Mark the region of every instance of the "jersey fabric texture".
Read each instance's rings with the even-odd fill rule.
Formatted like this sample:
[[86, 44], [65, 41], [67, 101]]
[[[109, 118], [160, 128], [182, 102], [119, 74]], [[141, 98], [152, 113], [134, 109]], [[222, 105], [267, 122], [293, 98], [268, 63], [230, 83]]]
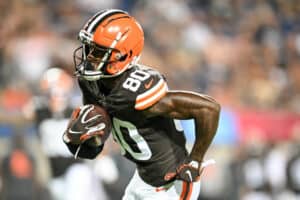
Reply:
[[139, 65], [135, 65], [116, 78], [113, 89], [108, 90], [103, 83], [107, 79], [101, 79], [98, 81], [89, 81], [79, 79], [79, 85], [83, 93], [84, 103], [90, 103], [103, 105], [107, 110], [112, 118], [113, 128], [113, 134], [115, 141], [119, 143], [121, 148], [122, 154], [136, 164], [139, 175], [146, 183], [156, 187], [164, 185], [173, 180], [167, 182], [164, 179], [165, 174], [169, 172], [175, 172], [177, 166], [182, 163], [188, 154], [185, 146], [186, 140], [183, 131], [178, 124], [175, 119], [168, 118], [160, 116], [156, 117], [147, 117], [143, 114], [143, 110], [147, 109], [159, 101], [167, 93], [167, 86], [165, 78], [158, 72], [151, 68]]

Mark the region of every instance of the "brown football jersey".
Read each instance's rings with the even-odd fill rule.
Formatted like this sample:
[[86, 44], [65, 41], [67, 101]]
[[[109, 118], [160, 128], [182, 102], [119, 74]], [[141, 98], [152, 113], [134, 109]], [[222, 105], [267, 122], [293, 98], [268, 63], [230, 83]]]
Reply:
[[109, 89], [105, 88], [103, 83], [107, 79], [101, 79], [96, 82], [92, 82], [84, 80], [79, 80], [79, 84], [83, 94], [85, 103], [98, 103], [105, 106], [112, 119], [113, 129], [113, 134], [115, 141], [119, 143], [123, 155], [134, 162], [137, 166], [138, 171], [141, 177], [145, 182], [154, 186], [160, 186], [166, 184], [164, 177], [167, 172], [174, 172], [177, 166], [184, 160], [187, 155], [187, 151], [185, 147], [186, 141], [183, 131], [178, 120], [159, 116], [157, 117], [148, 117], [144, 115], [142, 111], [153, 105], [161, 99], [167, 93], [167, 83], [163, 76], [157, 71], [151, 68], [139, 65], [132, 67], [116, 78], [113, 88]]

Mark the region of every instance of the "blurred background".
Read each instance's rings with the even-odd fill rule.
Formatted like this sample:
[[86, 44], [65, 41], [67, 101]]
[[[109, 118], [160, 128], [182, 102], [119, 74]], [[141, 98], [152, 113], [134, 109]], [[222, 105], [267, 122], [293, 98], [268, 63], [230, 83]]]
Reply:
[[[97, 159], [90, 161], [73, 159], [62, 142], [61, 137], [73, 108], [81, 104], [81, 97], [73, 76], [73, 51], [78, 46], [77, 33], [88, 18], [98, 11], [105, 8], [118, 8], [126, 10], [140, 22], [145, 32], [145, 46], [140, 63], [154, 67], [166, 75], [170, 89], [183, 89], [209, 94], [222, 104], [222, 111], [218, 132], [208, 153], [206, 158], [214, 158], [217, 164], [205, 170], [202, 179], [201, 200], [289, 200], [300, 199], [300, 0], [171, 0], [159, 1], [129, 0], [11, 0], [0, 2], [0, 194], [0, 198], [6, 200], [31, 199], [52, 200], [84, 199], [88, 196], [93, 200], [119, 200], [134, 170], [134, 165], [121, 157], [117, 145], [109, 140], [105, 150]], [[193, 121], [187, 120], [182, 122], [190, 148], [194, 140]]]

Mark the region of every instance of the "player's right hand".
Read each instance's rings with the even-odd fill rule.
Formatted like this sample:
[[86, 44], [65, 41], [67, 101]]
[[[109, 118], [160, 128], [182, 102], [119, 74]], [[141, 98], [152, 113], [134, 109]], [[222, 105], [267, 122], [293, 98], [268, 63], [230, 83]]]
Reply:
[[180, 180], [188, 182], [195, 182], [200, 180], [200, 177], [205, 167], [209, 165], [213, 164], [216, 162], [213, 160], [208, 160], [202, 163], [200, 163], [197, 161], [188, 158], [178, 167], [177, 168], [175, 173], [167, 173], [165, 177], [166, 182], [167, 181], [175, 178], [178, 180]]
[[182, 180], [188, 182], [194, 182], [199, 180], [202, 170], [200, 170], [200, 165], [198, 161], [195, 161], [190, 159], [186, 159], [180, 166], [178, 166], [175, 173], [167, 173], [165, 177], [166, 182], [167, 181], [175, 178], [179, 180]]
[[200, 180], [200, 176], [203, 170], [203, 169], [201, 170], [199, 166], [200, 166], [199, 162], [195, 161], [192, 160], [192, 161], [187, 162], [179, 166], [178, 170], [177, 168], [177, 173], [176, 178], [180, 180], [182, 180], [188, 182], [194, 182]]

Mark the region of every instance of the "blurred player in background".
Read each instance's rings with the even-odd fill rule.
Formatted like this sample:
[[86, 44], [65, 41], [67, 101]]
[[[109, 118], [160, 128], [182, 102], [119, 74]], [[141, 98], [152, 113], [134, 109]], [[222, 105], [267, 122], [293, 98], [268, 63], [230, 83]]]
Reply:
[[[93, 192], [93, 196], [89, 199], [98, 199], [100, 195], [98, 195], [101, 188], [93, 174], [92, 170], [81, 160], [74, 160], [72, 155], [61, 140], [61, 136], [60, 132], [64, 130], [68, 122], [68, 118], [73, 110], [71, 98], [74, 87], [74, 82], [72, 78], [65, 70], [58, 68], [51, 68], [45, 71], [40, 81], [40, 89], [41, 95], [34, 97], [31, 103], [27, 107], [27, 115], [35, 119], [35, 124], [38, 131], [38, 135], [41, 142], [42, 153], [46, 156], [49, 161], [50, 175], [50, 180], [48, 186], [53, 199], [83, 199], [87, 193]], [[106, 199], [104, 194], [101, 193], [101, 198]], [[96, 185], [92, 187], [91, 185]]]
[[[166, 79], [156, 70], [138, 63], [144, 44], [144, 36], [142, 28], [134, 18], [121, 10], [109, 9], [99, 12], [91, 17], [79, 33], [79, 39], [82, 44], [74, 53], [75, 66], [79, 85], [82, 91], [84, 104], [98, 104], [104, 106], [109, 113], [112, 119], [114, 139], [119, 143], [123, 155], [136, 164], [137, 170], [126, 189], [123, 199], [197, 199], [200, 191], [200, 176], [205, 162], [204, 156], [215, 135], [218, 125], [220, 106], [214, 99], [206, 95], [185, 91], [168, 90]], [[70, 151], [82, 158], [94, 158], [102, 151], [104, 144], [97, 146], [91, 146], [84, 141], [72, 139], [69, 126], [63, 137]], [[178, 119], [195, 119], [196, 139], [190, 154], [185, 147], [186, 140]], [[81, 127], [88, 125], [82, 122]]]

